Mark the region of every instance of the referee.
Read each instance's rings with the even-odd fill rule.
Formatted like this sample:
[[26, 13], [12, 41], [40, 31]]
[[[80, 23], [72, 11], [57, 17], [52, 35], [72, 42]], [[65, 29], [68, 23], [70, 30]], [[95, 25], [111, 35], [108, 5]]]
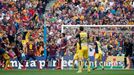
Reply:
[[125, 69], [130, 69], [131, 67], [131, 61], [130, 57], [132, 56], [132, 50], [133, 44], [130, 40], [129, 38], [126, 38], [124, 42], [124, 46], [125, 54]]

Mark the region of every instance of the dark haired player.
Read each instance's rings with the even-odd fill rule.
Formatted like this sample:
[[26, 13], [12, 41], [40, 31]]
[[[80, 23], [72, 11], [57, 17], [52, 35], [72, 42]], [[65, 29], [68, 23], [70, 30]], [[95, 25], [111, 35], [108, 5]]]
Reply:
[[[95, 67], [94, 66], [93, 70], [97, 69], [98, 65], [96, 64], [101, 61], [102, 61], [102, 52], [101, 48], [100, 39], [99, 37], [96, 37], [96, 41], [94, 42], [95, 50], [95, 54], [94, 55], [95, 59], [94, 63]], [[104, 71], [104, 66], [102, 64], [102, 68]]]
[[77, 37], [79, 39], [78, 44], [78, 49], [79, 47], [78, 54], [78, 58], [79, 62], [78, 73], [81, 73], [83, 69], [84, 61], [84, 59], [86, 59], [88, 67], [87, 66], [87, 71], [90, 72], [90, 66], [88, 58], [88, 40], [89, 36], [88, 36], [87, 32], [84, 31], [84, 27], [80, 27], [80, 29], [79, 27], [80, 33], [76, 35], [76, 39]]
[[[37, 60], [35, 55], [36, 51], [36, 48], [35, 43], [33, 39], [30, 39], [28, 43], [27, 41], [26, 47], [26, 51], [27, 55], [26, 56], [26, 61], [30, 59], [31, 57], [34, 61], [35, 59], [36, 64], [38, 69], [41, 69], [40, 66], [39, 62]], [[26, 64], [26, 63], [25, 62], [25, 64]]]
[[17, 57], [17, 60], [23, 65], [22, 69], [25, 70], [26, 69], [26, 65], [25, 64], [26, 60], [23, 59], [22, 55], [23, 51], [23, 47], [22, 43], [18, 40], [17, 39], [16, 43], [13, 44], [13, 48], [12, 49]]
[[3, 37], [1, 42], [0, 43], [0, 57], [2, 57], [3, 58], [5, 62], [4, 67], [5, 70], [9, 70], [13, 68], [10, 66], [10, 56], [8, 55], [8, 51], [6, 50], [9, 46], [7, 44], [8, 40], [7, 37]]
[[130, 69], [131, 67], [131, 61], [130, 57], [132, 56], [133, 48], [132, 49], [133, 45], [130, 40], [131, 39], [126, 38], [124, 44], [125, 55], [125, 59], [126, 63], [125, 61], [125, 67], [126, 69]]

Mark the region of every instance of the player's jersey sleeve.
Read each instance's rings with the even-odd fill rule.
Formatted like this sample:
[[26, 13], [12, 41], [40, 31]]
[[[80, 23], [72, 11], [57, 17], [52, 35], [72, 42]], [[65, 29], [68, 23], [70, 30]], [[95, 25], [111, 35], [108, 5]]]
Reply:
[[80, 34], [78, 34], [77, 33], [76, 38], [79, 38], [80, 40]]
[[94, 42], [95, 47], [96, 45], [95, 49], [95, 53], [98, 53], [98, 47], [97, 42]]
[[80, 46], [79, 46], [81, 50], [81, 45], [80, 34], [77, 34], [76, 37], [77, 38], [79, 39], [79, 42], [78, 42]]

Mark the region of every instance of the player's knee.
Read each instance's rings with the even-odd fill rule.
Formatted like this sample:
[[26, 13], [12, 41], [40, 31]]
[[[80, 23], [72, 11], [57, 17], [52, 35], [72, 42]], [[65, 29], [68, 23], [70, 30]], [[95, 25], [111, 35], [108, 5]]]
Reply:
[[79, 58], [78, 60], [82, 61], [83, 59], [83, 57]]

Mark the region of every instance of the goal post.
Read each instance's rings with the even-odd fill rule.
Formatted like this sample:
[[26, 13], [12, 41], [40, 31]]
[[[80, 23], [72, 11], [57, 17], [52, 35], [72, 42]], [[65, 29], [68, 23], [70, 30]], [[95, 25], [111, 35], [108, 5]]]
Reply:
[[[81, 26], [89, 28], [92, 27], [100, 27], [98, 28], [105, 27], [134, 27], [134, 25], [62, 25], [61, 30], [62, 33], [64, 33], [64, 28], [66, 27], [77, 28]], [[134, 32], [134, 31], [133, 30], [133, 32]]]

